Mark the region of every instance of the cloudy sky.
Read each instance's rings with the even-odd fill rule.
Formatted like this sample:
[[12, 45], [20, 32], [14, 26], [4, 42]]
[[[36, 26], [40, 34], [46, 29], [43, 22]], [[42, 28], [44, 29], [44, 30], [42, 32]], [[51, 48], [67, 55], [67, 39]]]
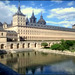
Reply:
[[[28, 16], [28, 18], [30, 18], [33, 10], [34, 10], [35, 17], [37, 18], [37, 22], [39, 20], [41, 13], [42, 10], [43, 17], [46, 21], [47, 25], [49, 25], [58, 26], [71, 28], [74, 23], [75, 25], [75, 1], [65, 1], [59, 0], [61, 1], [57, 1], [51, 0], [53, 1], [20, 1], [20, 4], [22, 13]], [[15, 12], [17, 12], [18, 5], [18, 1], [0, 1], [0, 22], [4, 23], [3, 22], [11, 23], [12, 17]]]

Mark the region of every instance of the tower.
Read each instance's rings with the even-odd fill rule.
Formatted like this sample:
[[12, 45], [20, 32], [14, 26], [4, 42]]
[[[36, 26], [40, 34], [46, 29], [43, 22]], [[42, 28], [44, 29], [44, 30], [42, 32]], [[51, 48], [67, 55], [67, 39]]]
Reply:
[[13, 26], [26, 26], [25, 15], [21, 12], [20, 5], [20, 0], [18, 6], [18, 10], [13, 16]]
[[30, 23], [36, 23], [36, 19], [34, 15], [34, 11], [33, 10], [32, 15], [30, 19]]
[[45, 20], [43, 18], [42, 13], [41, 11], [41, 15], [39, 20], [38, 23], [44, 25], [46, 24]]

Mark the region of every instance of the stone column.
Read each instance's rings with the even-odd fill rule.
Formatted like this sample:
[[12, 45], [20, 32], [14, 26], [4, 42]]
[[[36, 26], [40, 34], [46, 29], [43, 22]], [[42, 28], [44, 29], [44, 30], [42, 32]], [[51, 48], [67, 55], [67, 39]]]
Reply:
[[18, 40], [16, 41], [20, 41], [19, 33], [17, 34], [18, 36]]
[[30, 48], [34, 48], [34, 43], [30, 43]]
[[22, 43], [19, 43], [19, 49], [22, 49]]
[[14, 49], [17, 49], [17, 43], [14, 43]]
[[37, 43], [36, 48], [42, 48], [41, 45], [41, 43]]
[[25, 48], [28, 48], [28, 43], [25, 43]]

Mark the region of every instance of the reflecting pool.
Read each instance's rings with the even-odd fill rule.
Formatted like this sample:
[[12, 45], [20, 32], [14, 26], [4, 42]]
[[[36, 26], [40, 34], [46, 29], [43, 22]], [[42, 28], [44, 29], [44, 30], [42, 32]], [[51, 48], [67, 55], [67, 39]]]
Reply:
[[29, 52], [23, 52], [11, 54], [10, 52], [10, 54], [2, 55], [0, 57], [0, 63], [4, 63], [2, 64], [6, 65], [11, 68], [15, 71], [23, 75], [49, 75], [47, 74], [52, 75], [70, 75], [75, 74], [75, 57], [71, 56], [60, 55], [56, 54], [45, 53], [39, 52], [31, 51]]

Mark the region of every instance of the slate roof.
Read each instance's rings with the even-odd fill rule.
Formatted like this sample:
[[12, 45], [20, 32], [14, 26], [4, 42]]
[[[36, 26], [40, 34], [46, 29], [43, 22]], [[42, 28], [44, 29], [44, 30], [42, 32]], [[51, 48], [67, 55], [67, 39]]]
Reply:
[[46, 25], [36, 24], [37, 23], [34, 24], [30, 23], [26, 26], [29, 27], [30, 27], [42, 29], [55, 30], [64, 31], [75, 32], [75, 29], [62, 27], [54, 26], [50, 25]]

